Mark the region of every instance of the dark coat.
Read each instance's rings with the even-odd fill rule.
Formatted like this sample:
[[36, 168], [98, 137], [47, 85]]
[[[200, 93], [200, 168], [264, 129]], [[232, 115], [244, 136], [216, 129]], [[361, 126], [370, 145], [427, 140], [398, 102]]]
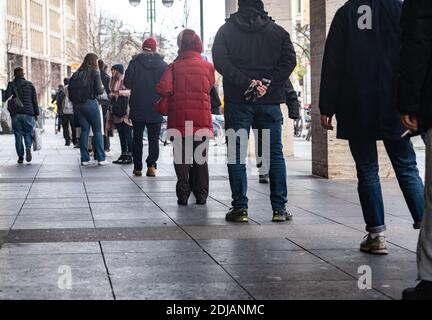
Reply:
[[[16, 77], [13, 81], [17, 89], [18, 95], [20, 99], [24, 106], [19, 113], [22, 114], [26, 114], [32, 116], [39, 116], [39, 110], [36, 91], [34, 85], [29, 81], [21, 77]], [[15, 94], [13, 88], [12, 82], [10, 82], [3, 97], [3, 102], [7, 101], [11, 96], [15, 97]]]
[[402, 39], [401, 60], [398, 97], [398, 107], [401, 114], [418, 116], [424, 130], [432, 129], [432, 23], [432, 0], [405, 0], [403, 7], [403, 12], [401, 21], [402, 31]]
[[285, 83], [296, 66], [296, 54], [288, 32], [283, 28], [275, 23], [266, 13], [251, 8], [247, 8], [232, 15], [220, 29], [216, 36], [213, 47], [213, 59], [217, 71], [223, 75], [225, 102], [230, 103], [241, 104], [247, 103], [244, 94], [253, 79], [260, 80], [265, 77], [273, 81], [266, 96], [257, 100], [255, 104], [268, 105], [285, 103], [286, 99], [284, 89]]
[[125, 74], [124, 85], [131, 90], [130, 103], [130, 119], [135, 122], [155, 123], [162, 122], [163, 119], [161, 115], [155, 111], [155, 106], [160, 97], [156, 91], [156, 87], [168, 66], [167, 64], [159, 54], [152, 54], [142, 53], [136, 57], [130, 62]]
[[[401, 0], [350, 0], [337, 11], [329, 32], [323, 61], [320, 96], [320, 108], [321, 114], [328, 116], [336, 115], [338, 128], [337, 136], [341, 139], [356, 139], [363, 138], [380, 140], [384, 138], [393, 139], [399, 139], [404, 131], [396, 107], [396, 99], [397, 79], [399, 66], [400, 34], [399, 22], [401, 14], [402, 4]], [[371, 16], [365, 20], [365, 15], [363, 6], [371, 7]], [[371, 30], [368, 25], [371, 19]]]
[[202, 59], [200, 53], [193, 51], [186, 51], [172, 64], [168, 68], [157, 87], [157, 91], [161, 96], [169, 99], [168, 116], [168, 129], [177, 129], [184, 137], [186, 136], [185, 125], [187, 121], [193, 121], [193, 135], [199, 130], [205, 129], [207, 133], [206, 136], [213, 136], [213, 129], [211, 109], [211, 100], [210, 93], [215, 83], [215, 70], [212, 64]]
[[298, 95], [293, 86], [290, 80], [288, 80], [285, 86], [286, 104], [288, 108], [289, 114], [289, 118], [295, 120], [299, 119], [301, 117], [300, 112], [301, 107], [300, 104]]
[[65, 94], [64, 89], [59, 89], [55, 95], [53, 100], [50, 102], [52, 103], [56, 102], [57, 106], [57, 109], [58, 115], [63, 115], [63, 102], [65, 98]]

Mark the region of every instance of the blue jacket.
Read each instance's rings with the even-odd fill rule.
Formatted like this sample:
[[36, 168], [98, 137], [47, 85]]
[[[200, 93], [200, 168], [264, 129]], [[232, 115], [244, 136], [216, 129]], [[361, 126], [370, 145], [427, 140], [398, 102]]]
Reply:
[[320, 108], [321, 114], [329, 116], [336, 115], [338, 129], [337, 136], [341, 139], [358, 139], [363, 138], [380, 140], [384, 138], [389, 139], [399, 139], [404, 131], [396, 105], [398, 69], [399, 70], [401, 33], [399, 24], [401, 15], [402, 4], [401, 0], [350, 0], [337, 11], [331, 26], [326, 44], [323, 62], [320, 97]]

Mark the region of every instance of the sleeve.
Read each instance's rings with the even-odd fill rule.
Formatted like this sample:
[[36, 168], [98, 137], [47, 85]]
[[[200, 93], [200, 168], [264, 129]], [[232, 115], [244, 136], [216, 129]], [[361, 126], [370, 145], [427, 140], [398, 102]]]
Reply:
[[132, 89], [134, 80], [135, 68], [135, 62], [133, 59], [129, 64], [127, 69], [125, 73], [124, 84], [128, 89]]
[[39, 116], [39, 109], [37, 97], [36, 91], [34, 86], [32, 84], [32, 92], [31, 97], [34, 110], [34, 112], [35, 116]]
[[237, 86], [241, 87], [247, 90], [252, 80], [248, 77], [242, 72], [231, 62], [228, 49], [224, 35], [223, 28], [218, 31], [215, 39], [212, 52], [213, 55], [213, 59], [216, 70], [232, 83]]
[[95, 71], [94, 76], [94, 89], [96, 94], [99, 95], [103, 94], [104, 90], [104, 87], [101, 79], [101, 75], [100, 72]]
[[325, 47], [322, 69], [319, 106], [321, 114], [329, 117], [336, 114], [340, 92], [341, 83], [340, 83], [343, 78], [343, 69], [345, 57], [345, 44], [346, 40], [345, 33], [345, 21], [342, 10], [339, 10], [336, 14], [332, 22], [329, 32]]
[[127, 89], [124, 85], [124, 83], [121, 84], [121, 89], [119, 91], [119, 96], [128, 97], [130, 97], [131, 93], [131, 90]]
[[424, 84], [427, 74], [431, 67], [432, 47], [432, 5], [430, 0], [406, 0], [403, 5], [403, 9], [401, 21], [402, 35], [401, 57], [400, 72], [398, 84], [398, 108], [400, 113], [406, 115], [419, 115], [421, 111], [422, 93]]
[[166, 70], [163, 75], [159, 83], [156, 88], [158, 94], [162, 97], [170, 96], [172, 94], [174, 90], [173, 85], [173, 76], [172, 65], [170, 65]]
[[296, 53], [292, 42], [289, 33], [283, 30], [284, 34], [282, 42], [282, 54], [276, 67], [271, 74], [272, 78], [272, 83], [269, 89], [269, 93], [276, 91], [284, 87], [287, 80], [291, 75], [295, 68], [297, 63]]
[[9, 82], [6, 90], [4, 93], [3, 97], [2, 98], [3, 102], [7, 101], [13, 94], [12, 86], [12, 82]]

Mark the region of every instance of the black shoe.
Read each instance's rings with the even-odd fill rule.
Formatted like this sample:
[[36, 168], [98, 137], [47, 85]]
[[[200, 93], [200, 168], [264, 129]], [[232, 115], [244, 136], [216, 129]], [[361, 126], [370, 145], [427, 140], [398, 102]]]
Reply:
[[112, 162], [114, 163], [112, 164], [117, 164], [121, 165], [124, 164], [125, 158], [123, 155], [121, 156], [116, 160]]
[[23, 157], [19, 157], [17, 163], [19, 164], [23, 164], [24, 162], [24, 158]]
[[128, 165], [133, 163], [133, 160], [131, 156], [125, 156], [123, 163], [124, 165]]
[[416, 300], [432, 300], [432, 282], [428, 281], [421, 281], [417, 286], [416, 288], [411, 288], [404, 290], [403, 295], [403, 300], [407, 301]]
[[269, 175], [260, 175], [259, 178], [259, 183], [262, 184], [269, 184]]
[[422, 225], [422, 224], [421, 220], [420, 222], [415, 222], [413, 226], [415, 230], [420, 230]]
[[78, 143], [74, 145], [74, 149], [79, 149], [80, 147], [80, 145]]
[[273, 222], [282, 222], [291, 221], [293, 218], [292, 214], [285, 208], [281, 210], [275, 210], [273, 213]]
[[71, 144], [71, 142], [70, 141], [66, 141], [65, 146], [70, 146]]
[[249, 222], [248, 215], [248, 210], [244, 208], [238, 209], [236, 209], [232, 208], [228, 213], [226, 216], [226, 221], [231, 222], [245, 223]]
[[199, 205], [205, 205], [207, 204], [207, 200], [205, 199], [197, 199], [196, 204]]
[[181, 200], [179, 199], [177, 203], [178, 203], [179, 206], [187, 206], [188, 204], [188, 200], [182, 199]]
[[26, 148], [26, 160], [29, 164], [32, 160], [32, 157], [31, 148]]

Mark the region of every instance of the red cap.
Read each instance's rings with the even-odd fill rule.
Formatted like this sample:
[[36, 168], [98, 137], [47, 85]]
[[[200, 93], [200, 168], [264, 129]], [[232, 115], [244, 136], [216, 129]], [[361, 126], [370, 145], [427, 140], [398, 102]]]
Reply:
[[184, 29], [186, 30], [182, 31], [178, 38], [180, 52], [191, 51], [189, 50], [195, 51], [201, 53], [203, 52], [203, 44], [200, 38], [195, 32], [195, 31], [188, 29]]
[[142, 48], [144, 51], [156, 52], [157, 50], [157, 42], [154, 38], [150, 37], [151, 38], [147, 38], [143, 43]]

